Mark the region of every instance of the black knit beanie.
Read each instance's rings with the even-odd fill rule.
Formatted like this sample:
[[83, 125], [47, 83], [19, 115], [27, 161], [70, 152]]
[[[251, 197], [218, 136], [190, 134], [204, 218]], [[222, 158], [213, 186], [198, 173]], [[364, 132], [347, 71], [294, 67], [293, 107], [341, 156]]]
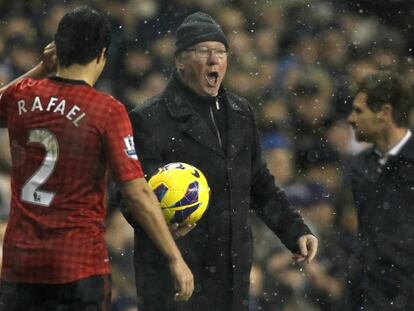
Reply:
[[176, 49], [175, 54], [176, 54], [195, 44], [200, 42], [211, 41], [215, 41], [222, 42], [227, 48], [228, 46], [227, 40], [225, 35], [220, 26], [212, 17], [207, 14], [201, 12], [197, 12], [188, 16], [187, 16], [177, 30], [176, 39]]

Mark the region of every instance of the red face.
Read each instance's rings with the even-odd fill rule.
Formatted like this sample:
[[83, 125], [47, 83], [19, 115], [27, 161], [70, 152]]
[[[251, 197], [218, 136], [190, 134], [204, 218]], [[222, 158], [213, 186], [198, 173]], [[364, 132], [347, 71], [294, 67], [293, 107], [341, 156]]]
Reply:
[[189, 87], [196, 93], [201, 96], [216, 96], [226, 73], [227, 65], [227, 53], [226, 48], [223, 43], [214, 41], [208, 41], [199, 43], [183, 52], [177, 57], [176, 62], [177, 67], [182, 74], [182, 78], [185, 84]]

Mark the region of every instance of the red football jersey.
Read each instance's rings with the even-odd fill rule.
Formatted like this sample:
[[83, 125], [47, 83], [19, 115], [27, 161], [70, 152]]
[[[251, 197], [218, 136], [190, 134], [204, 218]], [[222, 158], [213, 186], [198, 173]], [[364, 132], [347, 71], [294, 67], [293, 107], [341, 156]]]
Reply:
[[9, 87], [0, 98], [0, 119], [6, 120], [9, 132], [12, 161], [12, 198], [10, 215], [5, 237], [1, 278], [9, 282], [58, 284], [69, 282], [90, 276], [110, 273], [109, 259], [104, 239], [104, 219], [106, 209], [104, 205], [107, 171], [109, 167], [112, 178], [119, 182], [130, 180], [144, 176], [135, 151], [131, 126], [125, 107], [112, 97], [99, 92], [82, 81], [74, 81], [55, 77], [49, 79], [39, 80], [25, 79]]

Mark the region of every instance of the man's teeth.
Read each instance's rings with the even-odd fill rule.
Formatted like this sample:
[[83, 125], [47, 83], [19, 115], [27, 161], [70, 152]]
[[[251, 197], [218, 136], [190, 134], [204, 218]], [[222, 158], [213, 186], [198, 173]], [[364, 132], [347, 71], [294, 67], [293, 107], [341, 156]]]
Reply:
[[217, 82], [218, 78], [218, 74], [215, 72], [211, 72], [213, 73], [209, 73], [207, 76], [209, 81]]
[[208, 74], [207, 76], [207, 80], [211, 83], [215, 83], [217, 82], [218, 76], [217, 74], [211, 73], [213, 74]]

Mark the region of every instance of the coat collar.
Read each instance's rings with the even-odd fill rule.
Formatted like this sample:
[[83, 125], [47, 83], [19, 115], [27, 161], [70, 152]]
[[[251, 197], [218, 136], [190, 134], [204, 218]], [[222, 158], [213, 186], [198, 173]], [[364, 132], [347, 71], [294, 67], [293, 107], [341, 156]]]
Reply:
[[402, 158], [406, 158], [410, 160], [414, 160], [414, 136], [413, 134], [410, 138], [402, 148], [397, 156], [399, 156]]
[[208, 148], [223, 158], [227, 156], [231, 156], [236, 153], [242, 144], [239, 140], [244, 139], [242, 134], [240, 136], [240, 131], [245, 125], [246, 120], [241, 107], [239, 103], [230, 96], [228, 96], [224, 88], [220, 88], [220, 95], [226, 98], [228, 110], [227, 116], [228, 122], [228, 142], [233, 142], [224, 147], [220, 146], [217, 139], [216, 134], [211, 131], [192, 106], [190, 102], [193, 96], [189, 92], [179, 79], [178, 74], [173, 74], [166, 87], [164, 94], [165, 104], [171, 116], [175, 118], [182, 118], [181, 129], [199, 143]]
[[193, 115], [195, 112], [193, 108], [186, 102], [184, 93], [181, 89], [176, 86], [177, 82], [175, 82], [172, 77], [169, 81], [165, 90], [165, 102], [168, 110], [172, 117], [184, 117]]
[[[402, 147], [399, 152], [395, 155], [390, 155], [390, 158], [394, 158], [395, 159], [399, 158], [403, 158], [411, 160], [414, 160], [414, 133]], [[374, 146], [372, 146], [364, 152], [362, 153], [365, 154], [365, 157], [372, 157], [376, 159], [378, 159], [381, 155], [378, 151]]]
[[[168, 82], [165, 90], [166, 100], [166, 105], [172, 117], [184, 117], [189, 116], [195, 114], [195, 110], [190, 106], [188, 99], [189, 95], [185, 92], [191, 92], [191, 90], [185, 90], [186, 86], [180, 81], [177, 73], [174, 73], [171, 77]], [[240, 112], [242, 111], [242, 109], [237, 102], [227, 96], [225, 88], [221, 85], [219, 93], [227, 97], [229, 105], [228, 105], [233, 111]]]

